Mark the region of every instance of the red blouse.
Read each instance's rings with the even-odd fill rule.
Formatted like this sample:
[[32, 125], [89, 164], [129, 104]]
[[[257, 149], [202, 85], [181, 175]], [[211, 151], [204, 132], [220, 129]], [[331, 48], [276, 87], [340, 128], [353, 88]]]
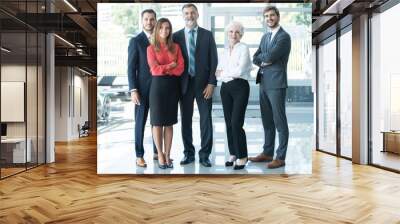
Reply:
[[[178, 44], [173, 43], [175, 44], [175, 54], [170, 53], [167, 48], [166, 45], [162, 44], [159, 52], [156, 51], [153, 45], [148, 46], [147, 51], [147, 60], [150, 68], [150, 72], [151, 72], [153, 76], [164, 76], [166, 75], [181, 76], [184, 70], [184, 62], [181, 50]], [[177, 66], [171, 69], [171, 65], [175, 61]]]

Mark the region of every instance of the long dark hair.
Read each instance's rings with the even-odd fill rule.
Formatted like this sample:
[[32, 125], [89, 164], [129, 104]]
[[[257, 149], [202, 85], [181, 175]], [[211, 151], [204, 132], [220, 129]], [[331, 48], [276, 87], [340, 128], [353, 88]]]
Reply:
[[157, 22], [152, 37], [152, 44], [157, 52], [160, 50], [160, 45], [159, 34], [161, 27], [162, 24], [164, 23], [168, 23], [170, 27], [170, 32], [167, 38], [166, 43], [167, 47], [169, 52], [174, 53], [175, 53], [175, 46], [172, 39], [172, 25], [170, 21], [166, 18], [160, 18]]

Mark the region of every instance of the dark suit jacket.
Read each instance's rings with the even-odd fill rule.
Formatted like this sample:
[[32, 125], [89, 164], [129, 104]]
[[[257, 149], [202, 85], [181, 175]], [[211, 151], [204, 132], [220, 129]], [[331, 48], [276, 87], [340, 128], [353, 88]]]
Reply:
[[[218, 62], [217, 50], [214, 38], [211, 32], [205, 29], [198, 27], [196, 43], [195, 61], [196, 65], [195, 67], [196, 85], [196, 91], [203, 91], [207, 84], [217, 85], [215, 74]], [[188, 65], [189, 61], [185, 38], [185, 30], [181, 29], [173, 34], [173, 38], [174, 42], [178, 44], [181, 48], [185, 64], [183, 73], [181, 77], [181, 86], [182, 94], [185, 94], [187, 90], [189, 81]]]
[[131, 38], [128, 49], [128, 72], [129, 90], [136, 89], [142, 95], [148, 95], [151, 83], [151, 78], [152, 78], [147, 60], [147, 48], [150, 44], [146, 35], [143, 31], [135, 37]]
[[[291, 39], [289, 34], [281, 27], [275, 35], [271, 42], [269, 44], [267, 38], [268, 34], [264, 34], [261, 41], [260, 45], [253, 57], [253, 63], [261, 68], [259, 69], [257, 74], [256, 83], [261, 83], [261, 75], [264, 80], [263, 84], [265, 89], [270, 89], [287, 88], [287, 65], [291, 48]], [[273, 63], [266, 66], [261, 67], [262, 62], [269, 63]]]

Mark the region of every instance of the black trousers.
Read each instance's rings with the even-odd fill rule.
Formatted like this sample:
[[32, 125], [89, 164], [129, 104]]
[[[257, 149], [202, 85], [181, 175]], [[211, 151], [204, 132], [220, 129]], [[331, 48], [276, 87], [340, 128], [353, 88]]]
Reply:
[[220, 92], [222, 101], [223, 108], [227, 134], [228, 144], [230, 155], [234, 155], [239, 159], [247, 157], [248, 153], [247, 147], [246, 136], [243, 126], [244, 122], [246, 109], [248, 104], [249, 94], [250, 89], [248, 81], [243, 79], [236, 79], [222, 84]]
[[[135, 105], [135, 147], [136, 157], [141, 159], [144, 155], [144, 149], [143, 142], [145, 125], [147, 120], [149, 109], [149, 99], [148, 94], [144, 93], [140, 95], [141, 98], [140, 105]], [[153, 141], [153, 150], [157, 155], [157, 150]]]
[[276, 151], [276, 159], [281, 160], [285, 160], [288, 144], [289, 132], [286, 114], [286, 109], [285, 105], [286, 97], [286, 88], [274, 89], [263, 89], [263, 85], [261, 83], [260, 88], [260, 106], [263, 126], [264, 128], [264, 135], [265, 141], [263, 149], [263, 153], [268, 156], [274, 157], [275, 139], [276, 131], [278, 132], [279, 138], [279, 145]]
[[192, 120], [193, 117], [194, 103], [195, 98], [199, 110], [200, 120], [201, 146], [199, 153], [199, 158], [208, 158], [212, 150], [213, 138], [212, 115], [211, 117], [212, 109], [212, 98], [208, 99], [205, 99], [202, 93], [204, 89], [196, 89], [196, 78], [190, 77], [189, 80], [188, 88], [185, 94], [182, 95], [180, 100], [181, 122], [181, 128], [182, 138], [184, 146], [184, 156], [195, 158], [195, 149], [193, 145]]

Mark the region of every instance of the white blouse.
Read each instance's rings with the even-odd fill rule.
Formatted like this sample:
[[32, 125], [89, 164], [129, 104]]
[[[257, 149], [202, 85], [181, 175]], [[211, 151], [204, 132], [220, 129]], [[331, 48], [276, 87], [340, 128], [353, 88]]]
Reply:
[[248, 79], [250, 77], [250, 73], [252, 69], [252, 63], [250, 57], [249, 49], [247, 45], [239, 42], [235, 44], [232, 51], [230, 51], [229, 47], [225, 48], [221, 58], [219, 58], [219, 62], [217, 70], [222, 70], [219, 77], [217, 77], [217, 80], [224, 82], [230, 81], [236, 78]]

